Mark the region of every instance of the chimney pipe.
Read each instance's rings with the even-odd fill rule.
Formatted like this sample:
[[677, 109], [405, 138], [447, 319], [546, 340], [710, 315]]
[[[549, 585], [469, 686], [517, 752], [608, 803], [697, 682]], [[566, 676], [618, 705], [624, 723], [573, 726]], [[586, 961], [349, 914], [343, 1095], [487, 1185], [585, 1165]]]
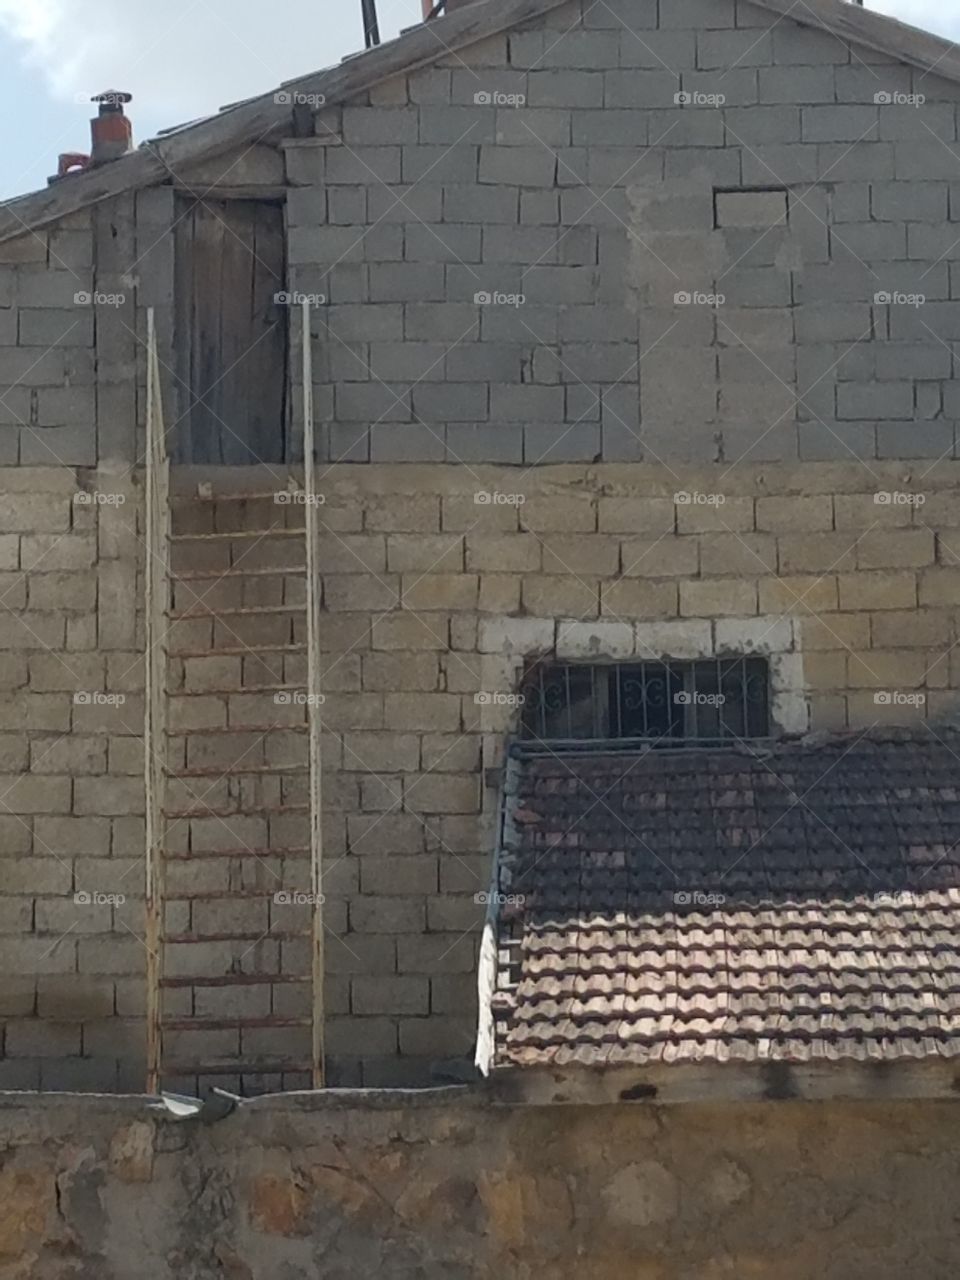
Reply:
[[98, 115], [91, 120], [91, 136], [92, 142], [90, 168], [118, 159], [132, 150], [132, 127], [130, 119], [124, 114], [124, 104], [132, 101], [132, 95], [125, 92], [112, 90], [97, 95], [90, 100], [99, 104]]

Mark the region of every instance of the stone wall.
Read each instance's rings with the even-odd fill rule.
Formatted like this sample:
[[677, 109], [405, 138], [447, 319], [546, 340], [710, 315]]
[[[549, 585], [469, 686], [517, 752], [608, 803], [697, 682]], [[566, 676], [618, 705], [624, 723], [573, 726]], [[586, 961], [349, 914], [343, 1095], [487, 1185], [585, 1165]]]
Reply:
[[143, 1099], [1, 1098], [0, 1135], [5, 1154], [1, 1175], [0, 1277], [4, 1280], [215, 1280], [298, 1280], [313, 1273], [334, 1280], [377, 1274], [388, 1280], [480, 1280], [499, 1273], [523, 1280], [546, 1274], [553, 1280], [719, 1280], [724, 1277], [788, 1280], [901, 1280], [910, 1274], [944, 1278], [956, 1274], [960, 1256], [953, 1206], [959, 1167], [955, 1103], [786, 1103], [497, 1109], [470, 1095], [425, 1095], [417, 1100], [386, 1093], [378, 1097], [301, 1095], [263, 1099], [212, 1127], [156, 1120]]
[[625, 0], [608, 4], [568, 4], [521, 29], [485, 41], [373, 89], [367, 99], [319, 113], [316, 139], [288, 146], [289, 259], [294, 287], [329, 299], [315, 314], [317, 403], [332, 460], [505, 462], [777, 460], [953, 456], [958, 405], [951, 347], [960, 319], [951, 249], [957, 239], [956, 116], [960, 87], [739, 0]]

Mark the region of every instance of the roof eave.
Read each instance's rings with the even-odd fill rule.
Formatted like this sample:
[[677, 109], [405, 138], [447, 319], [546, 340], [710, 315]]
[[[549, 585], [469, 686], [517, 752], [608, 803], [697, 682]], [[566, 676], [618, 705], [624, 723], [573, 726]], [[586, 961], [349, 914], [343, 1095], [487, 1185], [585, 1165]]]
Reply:
[[960, 1100], [960, 1056], [929, 1055], [916, 1058], [843, 1059], [800, 1062], [768, 1061], [723, 1063], [716, 1061], [663, 1063], [643, 1066], [592, 1067], [588, 1066], [538, 1067], [494, 1066], [486, 1085], [487, 1095], [492, 1102], [505, 1105], [608, 1105], [640, 1101], [657, 1105], [712, 1102], [831, 1101], [877, 1102], [928, 1099]]
[[[46, 226], [58, 219], [122, 192], [174, 178], [182, 167], [232, 148], [251, 145], [293, 132], [291, 106], [276, 101], [277, 89], [153, 141], [113, 163], [65, 178], [46, 189], [0, 204], [0, 243]], [[395, 39], [332, 67], [285, 83], [283, 88], [334, 104], [342, 102], [395, 75], [413, 71], [459, 49], [559, 7], [566, 0], [485, 0], [411, 29]]]

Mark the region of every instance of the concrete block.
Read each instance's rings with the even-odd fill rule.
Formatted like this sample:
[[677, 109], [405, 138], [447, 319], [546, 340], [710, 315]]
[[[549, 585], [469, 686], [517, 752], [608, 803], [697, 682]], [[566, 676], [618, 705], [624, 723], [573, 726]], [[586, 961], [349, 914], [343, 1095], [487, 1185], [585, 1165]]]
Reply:
[[769, 66], [774, 62], [772, 31], [750, 28], [711, 31], [700, 28], [697, 35], [697, 66], [701, 69], [718, 69]]
[[523, 349], [519, 344], [487, 342], [466, 342], [452, 348], [447, 352], [445, 373], [449, 382], [470, 382], [487, 381], [513, 383], [520, 383]]
[[[311, 178], [311, 182], [323, 182], [329, 185], [345, 184], [353, 186], [380, 183], [397, 185], [402, 179], [401, 148], [394, 147], [325, 147], [325, 163], [323, 175], [318, 177], [311, 173], [302, 176]], [[288, 168], [292, 160], [288, 151]]]
[[[421, 219], [427, 222], [439, 222], [442, 216], [442, 189], [427, 185], [412, 188], [384, 186], [375, 182], [366, 189], [366, 216], [358, 221], [367, 221], [372, 224], [382, 222], [404, 222], [413, 219]], [[341, 190], [331, 189], [329, 193], [331, 212], [330, 221], [334, 223], [333, 211], [337, 196], [353, 198], [355, 188], [345, 188]]]
[[552, 186], [556, 177], [557, 161], [553, 153], [545, 147], [533, 146], [481, 146], [479, 161], [479, 182], [483, 184], [546, 187]]
[[[463, 143], [479, 144], [496, 142], [495, 112], [491, 107], [473, 105], [455, 106], [443, 105], [420, 107], [420, 142], [425, 145], [454, 146]], [[417, 142], [413, 139], [403, 139], [407, 142]]]
[[718, 192], [715, 197], [716, 223], [718, 227], [771, 227], [785, 224], [787, 216], [787, 201], [786, 192]]
[[456, 184], [473, 183], [478, 180], [478, 149], [493, 149], [489, 148], [479, 148], [467, 139], [458, 146], [432, 146], [424, 145], [402, 147], [402, 179], [404, 183]]
[[[463, 421], [474, 422], [486, 420], [488, 413], [488, 389], [486, 383], [463, 383], [431, 384], [421, 383], [413, 388], [413, 409], [417, 417], [433, 422]], [[494, 411], [491, 406], [490, 416], [495, 419], [507, 416]]]
[[[538, 386], [530, 384], [491, 384], [489, 390], [489, 413], [491, 421], [506, 422], [548, 422], [559, 423], [563, 420], [564, 408], [563, 388], [558, 386]], [[450, 388], [456, 392], [460, 388]]]
[[510, 36], [510, 62], [517, 67], [583, 70], [605, 70], [618, 64], [621, 44], [620, 33], [616, 31], [585, 30], [574, 27], [560, 39], [545, 32], [517, 32]]
[[91, 423], [86, 425], [25, 427], [20, 430], [20, 460], [23, 465], [56, 465], [95, 466], [97, 461], [96, 428]]
[[854, 222], [863, 222], [871, 219], [870, 200], [871, 186], [867, 183], [842, 183], [835, 188], [830, 197], [830, 223]]
[[954, 456], [956, 433], [955, 422], [924, 422], [906, 421], [899, 423], [878, 423], [877, 428], [877, 458], [941, 458]]
[[[400, 304], [383, 304], [376, 305], [332, 305], [327, 308], [326, 319], [332, 333], [336, 333], [342, 341], [383, 341], [402, 340], [404, 336], [404, 309]], [[420, 335], [412, 334], [414, 338]]]
[[519, 425], [511, 425], [451, 423], [446, 430], [446, 461], [466, 464], [482, 462], [516, 465], [523, 461], [523, 431]]
[[[897, 141], [912, 139], [927, 141], [933, 136], [952, 143], [957, 137], [955, 104], [924, 104], [920, 107], [899, 103], [880, 105], [879, 113], [878, 138]], [[890, 93], [887, 73], [880, 74], [886, 91]]]
[[914, 404], [913, 387], [911, 382], [887, 382], [874, 384], [840, 383], [837, 387], [837, 415], [842, 420], [873, 419], [906, 419], [912, 417]]
[[833, 103], [835, 99], [835, 69], [831, 66], [787, 66], [777, 65], [772, 67], [760, 67], [758, 74], [758, 94], [760, 103], [795, 103], [801, 105], [808, 104]]
[[483, 228], [483, 263], [510, 263], [529, 264], [556, 263], [558, 254], [558, 238], [554, 227], [510, 226], [501, 226]]
[[680, 90], [680, 75], [659, 67], [655, 70], [611, 70], [606, 72], [604, 78], [604, 108], [658, 108], [673, 111], [676, 116], [674, 97]]
[[863, 142], [876, 140], [878, 136], [878, 109], [876, 105], [824, 105], [803, 107], [802, 112], [802, 141], [830, 143], [845, 142]]
[[523, 278], [524, 295], [532, 303], [542, 303], [566, 305], [590, 303], [595, 301], [598, 282], [598, 274], [595, 268], [587, 266], [548, 266], [534, 265], [528, 269]]
[[[696, 75], [696, 37], [694, 31], [646, 31], [633, 21], [620, 31], [620, 67], [642, 67], [658, 70], [668, 69], [674, 72], [681, 72], [687, 89], [686, 78]], [[618, 59], [614, 58], [607, 67], [616, 67]], [[729, 72], [731, 79], [737, 80], [736, 72]]]
[[487, 94], [492, 99], [497, 95], [526, 98], [528, 88], [526, 71], [521, 68], [484, 70], [480, 75], [468, 67], [457, 66], [453, 72], [449, 102], [453, 105], [464, 105], [489, 110], [487, 104], [476, 102], [477, 94]]
[[345, 144], [351, 148], [388, 146], [415, 143], [419, 140], [419, 112], [415, 106], [345, 106], [342, 110], [342, 136]]
[[831, 228], [831, 252], [833, 257], [842, 260], [845, 253], [867, 262], [904, 259], [907, 255], [906, 228], [900, 223], [846, 223], [841, 229]]
[[376, 423], [370, 427], [370, 462], [431, 462], [443, 461], [445, 456], [445, 442], [442, 426], [432, 426], [425, 424], [398, 424]]
[[409, 388], [399, 384], [367, 383], [339, 383], [336, 388], [337, 417], [341, 419], [365, 422], [396, 421], [408, 421], [411, 415]]
[[[604, 106], [604, 76], [602, 72], [577, 69], [545, 69], [530, 71], [528, 77], [528, 103], [531, 108], [555, 108], [598, 109]], [[564, 44], [563, 39], [556, 44]]]
[[670, 0], [660, 18], [661, 27], [700, 30], [734, 27], [735, 11], [733, 3], [724, 3], [717, 5], [708, 0]]
[[773, 46], [774, 62], [778, 65], [819, 65], [846, 64], [850, 62], [850, 52], [846, 43], [829, 33], [785, 19], [773, 29]]
[[370, 299], [374, 302], [413, 302], [432, 301], [441, 302], [446, 300], [443, 265], [438, 260], [430, 263], [371, 263], [369, 274]]
[[762, 144], [744, 151], [742, 158], [742, 181], [745, 186], [786, 185], [805, 183], [811, 185], [817, 183], [820, 173], [820, 158], [817, 145], [801, 143]]
[[423, 105], [431, 105], [447, 103], [451, 100], [451, 71], [433, 67], [425, 67], [415, 71], [406, 77], [409, 98], [412, 103]]
[[634, 619], [651, 619], [676, 617], [678, 610], [677, 583], [655, 582], [642, 579], [621, 579], [617, 582], [601, 583], [601, 613], [605, 616], [612, 616], [621, 620]]

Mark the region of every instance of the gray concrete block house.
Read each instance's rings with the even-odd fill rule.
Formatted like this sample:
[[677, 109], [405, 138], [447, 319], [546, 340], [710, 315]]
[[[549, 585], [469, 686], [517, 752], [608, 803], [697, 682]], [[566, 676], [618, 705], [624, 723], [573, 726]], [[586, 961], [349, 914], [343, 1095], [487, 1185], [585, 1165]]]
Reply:
[[[448, 0], [445, 13], [368, 52], [130, 148], [123, 95], [103, 95], [89, 162], [0, 209], [0, 828], [1, 1086], [108, 1091], [218, 1083], [250, 1093], [325, 1084], [385, 1086], [529, 1073], [591, 1062], [666, 1073], [648, 1087], [668, 1090], [737, 1058], [736, 1090], [763, 1092], [797, 1060], [809, 1064], [790, 1088], [830, 1090], [818, 1067], [841, 1062], [865, 1090], [874, 1058], [896, 1060], [903, 1090], [947, 1088], [960, 1025], [938, 977], [932, 933], [957, 941], [949, 726], [959, 690], [960, 508], [957, 503], [960, 309], [960, 54], [947, 42], [841, 0]], [[834, 804], [815, 800], [841, 756], [847, 805], [884, 806], [864, 778], [910, 777], [883, 834], [844, 824], [843, 857], [831, 862]], [[784, 809], [761, 804], [758, 769], [805, 821], [787, 824], [790, 876], [725, 877], [732, 850], [762, 846]], [[692, 795], [687, 759], [711, 801], [740, 815], [687, 833], [673, 797]], [[752, 961], [718, 979], [719, 954], [735, 931]], [[798, 1027], [781, 1027], [758, 991], [789, 992]], [[771, 901], [794, 903], [782, 928], [750, 932]], [[825, 983], [846, 1018], [820, 1018]], [[625, 784], [622, 753], [650, 760]], [[568, 849], [551, 891], [541, 876]], [[711, 971], [709, 1003], [692, 974]]]

